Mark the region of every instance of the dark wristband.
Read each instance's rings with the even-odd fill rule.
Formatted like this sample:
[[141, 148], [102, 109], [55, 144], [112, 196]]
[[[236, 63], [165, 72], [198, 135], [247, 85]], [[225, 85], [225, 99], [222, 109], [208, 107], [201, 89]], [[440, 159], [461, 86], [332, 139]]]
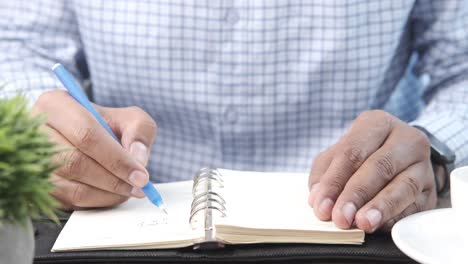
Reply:
[[[439, 164], [432, 162], [433, 169], [435, 178], [436, 189], [438, 196], [443, 197], [447, 196], [450, 190], [450, 173], [451, 169], [449, 169], [443, 164]], [[439, 182], [439, 179], [438, 174], [442, 169], [443, 177], [443, 182]]]
[[[448, 146], [439, 140], [431, 133], [424, 128], [420, 126], [413, 126], [425, 134], [428, 138], [431, 144], [431, 156], [430, 156], [433, 167], [434, 174], [437, 192], [439, 196], [443, 196], [447, 195], [450, 189], [450, 175], [451, 171], [455, 168], [455, 161], [456, 157], [454, 153]], [[437, 171], [437, 167], [441, 166], [444, 171], [444, 179], [443, 183], [440, 183], [438, 178]]]

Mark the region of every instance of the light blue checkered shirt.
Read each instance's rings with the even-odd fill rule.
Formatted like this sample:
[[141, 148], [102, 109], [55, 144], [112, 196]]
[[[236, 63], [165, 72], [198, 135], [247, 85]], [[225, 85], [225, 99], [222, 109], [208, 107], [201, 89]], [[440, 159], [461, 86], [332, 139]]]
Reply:
[[79, 0], [75, 1], [45, 0], [24, 1], [14, 0], [0, 2], [0, 81], [11, 83], [1, 92], [4, 97], [24, 91], [34, 101], [42, 91], [61, 87], [50, 71], [52, 65], [60, 61], [81, 80], [74, 58], [78, 51], [84, 50], [88, 64], [96, 103], [114, 107], [137, 105], [149, 113], [160, 127], [149, 165], [153, 180], [160, 181], [190, 179], [201, 166], [254, 170], [307, 171], [315, 155], [335, 142], [360, 112], [370, 109], [384, 109], [406, 121], [413, 121], [426, 127], [457, 152], [457, 165], [468, 164], [468, 21], [466, 0], [367, 0], [255, 1], [113, 0]]

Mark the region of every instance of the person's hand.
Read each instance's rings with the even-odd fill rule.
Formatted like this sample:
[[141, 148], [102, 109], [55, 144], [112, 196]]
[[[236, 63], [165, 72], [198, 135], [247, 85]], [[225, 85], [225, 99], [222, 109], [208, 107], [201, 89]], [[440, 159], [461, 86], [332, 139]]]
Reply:
[[80, 105], [65, 91], [53, 91], [42, 94], [33, 107], [32, 114], [45, 113], [47, 117], [45, 128], [52, 141], [56, 142], [63, 151], [59, 152], [54, 158], [61, 166], [52, 175], [51, 180], [55, 187], [52, 194], [61, 204], [64, 209], [70, 209], [113, 206], [127, 200], [130, 196], [142, 198], [145, 194], [140, 190], [149, 180], [149, 175], [145, 167], [156, 132], [156, 124], [150, 116], [140, 109], [135, 107], [121, 108], [108, 108], [94, 105], [96, 109], [101, 115], [121, 141], [122, 146], [111, 136], [85, 108]]
[[348, 132], [334, 145], [317, 156], [314, 162], [310, 173], [309, 182], [310, 193], [309, 202], [318, 218], [325, 221], [330, 219], [340, 228], [347, 229], [355, 225], [370, 234], [379, 228], [388, 229], [397, 221], [403, 217], [417, 212], [434, 208], [437, 201], [434, 176], [430, 158], [430, 144], [427, 138], [423, 133], [384, 111], [374, 110], [362, 113], [354, 122]]

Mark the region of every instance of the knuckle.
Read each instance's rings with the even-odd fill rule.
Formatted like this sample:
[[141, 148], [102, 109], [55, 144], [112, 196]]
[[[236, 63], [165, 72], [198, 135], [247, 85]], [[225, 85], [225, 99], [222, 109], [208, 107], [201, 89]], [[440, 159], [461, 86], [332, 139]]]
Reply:
[[344, 188], [345, 184], [337, 179], [336, 178], [330, 179], [324, 182], [323, 186], [322, 183], [320, 185], [327, 191], [323, 191], [323, 193], [336, 194], [340, 193]]
[[142, 109], [136, 106], [127, 107], [128, 111], [132, 112], [136, 119], [135, 119], [139, 126], [143, 127], [149, 131], [154, 135], [157, 131], [157, 124], [153, 118], [147, 113]]
[[356, 119], [356, 121], [365, 122], [370, 122], [368, 121], [376, 122], [379, 124], [386, 126], [391, 127], [392, 124], [395, 118], [390, 114], [385, 111], [378, 109], [374, 109], [376, 110], [368, 110], [360, 113]]
[[360, 113], [359, 114], [356, 119], [358, 121], [366, 121], [373, 116], [372, 111], [374, 110], [367, 110], [369, 111], [364, 111]]
[[385, 112], [385, 111], [377, 109], [375, 110], [367, 110], [360, 113], [357, 117], [357, 119], [364, 121], [365, 120], [376, 119], [387, 118], [385, 117], [389, 114]]
[[314, 183], [315, 185], [316, 181], [316, 180], [312, 173], [310, 173], [308, 179], [308, 186], [310, 191], [311, 189]]
[[415, 179], [412, 177], [407, 177], [405, 178], [404, 178], [402, 183], [405, 185], [408, 191], [411, 196], [409, 197], [417, 197], [422, 191], [422, 187], [419, 181]]
[[319, 152], [316, 158], [316, 160], [322, 161], [323, 160], [327, 159], [327, 157], [329, 157], [331, 153], [330, 150], [323, 150], [325, 151], [321, 151], [320, 154]]
[[51, 91], [47, 91], [43, 93], [39, 96], [34, 104], [34, 108], [38, 110], [43, 110], [47, 109], [48, 106], [52, 105], [53, 101], [58, 101], [61, 97], [68, 96], [68, 92], [61, 90], [53, 90]]
[[115, 174], [123, 169], [123, 163], [121, 158], [119, 158], [114, 160], [109, 163], [109, 170]]
[[381, 178], [383, 178], [388, 181], [392, 179], [396, 172], [396, 166], [393, 160], [389, 155], [385, 154], [375, 160], [375, 165], [378, 173], [380, 174]]
[[74, 206], [81, 206], [86, 196], [86, 190], [85, 185], [81, 184], [77, 184], [72, 193], [71, 202], [71, 204]]
[[422, 153], [418, 153], [421, 155], [425, 158], [429, 158], [430, 156], [430, 151], [431, 145], [429, 140], [426, 135], [425, 136], [422, 132], [418, 131], [419, 132], [414, 136], [413, 141], [421, 152]]
[[125, 109], [133, 115], [133, 116], [138, 117], [142, 117], [142, 116], [146, 118], [148, 117], [148, 115], [142, 108], [135, 106], [130, 106]]
[[143, 122], [142, 121], [142, 125], [148, 129], [148, 131], [150, 131], [154, 136], [157, 132], [157, 125], [155, 121], [151, 118], [150, 117]]
[[377, 116], [383, 118], [388, 118], [390, 115], [386, 112], [382, 110], [378, 109], [374, 109], [376, 110], [372, 110], [368, 111], [374, 116]]
[[312, 161], [312, 167], [313, 167], [322, 162], [323, 162], [326, 156], [326, 151], [321, 151], [323, 152], [318, 153], [314, 159]]
[[38, 97], [38, 98], [34, 104], [34, 108], [39, 109], [37, 110], [42, 110], [44, 106], [45, 105], [47, 104], [43, 101], [47, 101], [48, 100], [48, 96], [50, 96], [47, 94], [51, 92], [46, 92], [42, 94]]
[[364, 204], [371, 199], [370, 195], [367, 189], [363, 186], [357, 186], [353, 192], [353, 195], [360, 201], [359, 204]]
[[64, 164], [62, 168], [62, 171], [68, 179], [77, 180], [79, 180], [82, 171], [85, 170], [86, 162], [86, 156], [80, 152], [81, 151], [74, 149], [76, 150], [69, 151], [64, 154], [65, 155], [64, 160]]
[[118, 127], [118, 121], [116, 121], [115, 117], [116, 116], [111, 113], [113, 112], [109, 112], [105, 110], [98, 110], [101, 115], [101, 116], [104, 120], [111, 128]]
[[325, 150], [320, 152], [319, 152], [316, 157], [316, 159], [321, 159], [326, 155], [327, 151]]
[[344, 150], [343, 154], [347, 161], [349, 161], [353, 169], [358, 169], [363, 162], [364, 162], [366, 158], [366, 154], [361, 148], [354, 146], [350, 146]]
[[386, 121], [390, 121], [390, 120], [392, 116], [388, 113], [385, 111], [378, 109], [374, 109], [376, 110], [370, 110], [368, 111], [369, 115], [376, 118], [377, 119], [385, 122]]
[[74, 137], [76, 146], [81, 149], [86, 150], [90, 148], [97, 143], [97, 140], [96, 131], [90, 127], [81, 127], [77, 129], [76, 129], [74, 134], [73, 137]]
[[384, 206], [385, 209], [386, 207], [386, 211], [390, 213], [391, 215], [394, 212], [396, 212], [399, 206], [400, 202], [396, 199], [383, 198], [382, 202]]
[[409, 205], [407, 210], [404, 211], [408, 211], [407, 212], [405, 216], [413, 213], [424, 211], [424, 207], [421, 203], [417, 202], [413, 202], [413, 203]]
[[128, 109], [127, 110], [131, 111], [137, 114], [141, 114], [145, 112], [139, 107], [135, 106], [130, 106], [126, 108]]
[[415, 212], [420, 212], [425, 210], [425, 208], [424, 204], [419, 202], [415, 202], [414, 205]]
[[115, 193], [119, 193], [122, 188], [123, 181], [115, 177], [114, 178], [111, 183], [110, 185], [111, 187], [111, 191]]
[[53, 98], [56, 91], [49, 91], [42, 93], [35, 102], [34, 107], [38, 109], [44, 109], [44, 107], [50, 104], [51, 97], [52, 98]]

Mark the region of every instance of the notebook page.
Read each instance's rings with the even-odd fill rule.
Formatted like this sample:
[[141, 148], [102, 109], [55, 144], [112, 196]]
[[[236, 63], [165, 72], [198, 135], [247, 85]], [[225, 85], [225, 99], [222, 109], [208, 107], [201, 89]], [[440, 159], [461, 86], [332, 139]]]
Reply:
[[314, 215], [313, 210], [308, 203], [308, 174], [302, 173], [274, 173], [219, 170], [223, 177], [224, 181], [223, 196], [226, 201], [227, 218], [221, 219], [215, 219], [217, 224], [227, 225], [258, 229], [278, 229], [297, 230], [340, 231], [332, 222], [325, 222], [321, 221]]
[[192, 240], [199, 238], [203, 235], [202, 231], [192, 230], [188, 222], [192, 195], [191, 191], [192, 181], [179, 182], [155, 185], [163, 197], [169, 214], [167, 216], [146, 199], [139, 199], [133, 198], [122, 204], [112, 208], [91, 210], [75, 211], [69, 219], [54, 245], [52, 251], [87, 249], [126, 248], [133, 248], [153, 246], [162, 247], [187, 246], [192, 244]]

